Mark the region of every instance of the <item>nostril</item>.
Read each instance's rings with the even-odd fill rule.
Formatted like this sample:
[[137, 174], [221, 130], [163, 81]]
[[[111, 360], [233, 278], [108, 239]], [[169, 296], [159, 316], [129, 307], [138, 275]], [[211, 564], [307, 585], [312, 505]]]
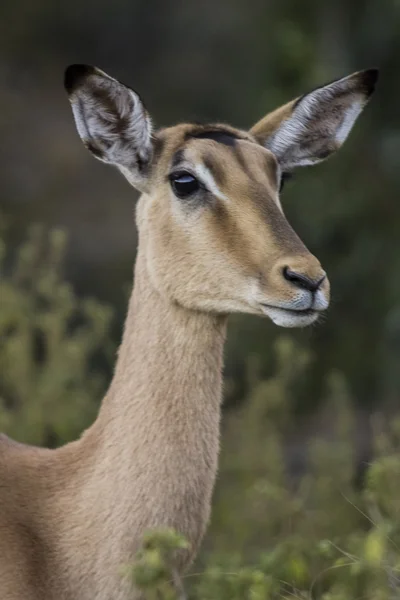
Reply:
[[283, 269], [283, 275], [285, 279], [295, 285], [301, 289], [305, 289], [311, 292], [316, 292], [325, 279], [327, 275], [323, 275], [323, 276], [317, 280], [311, 278], [303, 274], [298, 273], [290, 269], [286, 265]]

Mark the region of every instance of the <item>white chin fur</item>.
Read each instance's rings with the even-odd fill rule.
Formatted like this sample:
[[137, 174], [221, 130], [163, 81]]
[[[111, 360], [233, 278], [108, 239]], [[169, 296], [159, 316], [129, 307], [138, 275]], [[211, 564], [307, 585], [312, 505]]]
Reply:
[[279, 326], [288, 328], [301, 327], [305, 327], [311, 324], [317, 320], [319, 316], [319, 312], [315, 312], [307, 315], [300, 313], [296, 314], [283, 309], [268, 307], [264, 306], [263, 309], [264, 313], [271, 319], [273, 323]]

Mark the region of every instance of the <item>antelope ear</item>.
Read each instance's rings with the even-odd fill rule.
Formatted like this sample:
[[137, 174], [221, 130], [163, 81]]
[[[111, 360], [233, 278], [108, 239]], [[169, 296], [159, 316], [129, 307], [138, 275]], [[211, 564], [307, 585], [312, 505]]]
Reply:
[[343, 144], [373, 91], [378, 77], [378, 70], [371, 69], [356, 73], [328, 84], [298, 98], [267, 115], [251, 129], [251, 133], [268, 149], [273, 152], [284, 171], [289, 171], [295, 167], [315, 164], [327, 158]]
[[152, 130], [151, 120], [138, 94], [129, 88], [95, 67], [84, 65], [71, 65], [66, 69], [64, 83], [71, 104], [77, 130], [84, 144], [95, 157], [104, 162], [117, 166], [133, 186], [142, 191], [146, 189], [147, 174], [151, 161], [153, 148], [151, 136]]

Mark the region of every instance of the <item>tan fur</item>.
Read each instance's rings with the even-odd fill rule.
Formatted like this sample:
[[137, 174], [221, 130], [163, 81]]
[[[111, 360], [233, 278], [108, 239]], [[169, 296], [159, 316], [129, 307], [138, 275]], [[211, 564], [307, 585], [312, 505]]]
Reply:
[[287, 119], [291, 116], [293, 109], [294, 104], [296, 103], [297, 99], [296, 99], [278, 108], [271, 113], [268, 114], [259, 121], [252, 127], [251, 131], [254, 136], [258, 138], [259, 137], [266, 138], [274, 132], [277, 128], [281, 122]]
[[[96, 420], [80, 439], [54, 451], [21, 445], [3, 436], [0, 440], [0, 600], [130, 600], [141, 597], [120, 569], [132, 563], [146, 529], [171, 525], [187, 537], [192, 547], [178, 559], [177, 567], [182, 571], [196, 554], [209, 518], [212, 491], [217, 470], [223, 354], [227, 315], [235, 311], [264, 315], [263, 305], [292, 307], [295, 314], [300, 290], [281, 275], [284, 265], [315, 280], [324, 274], [317, 259], [309, 253], [283, 216], [278, 195], [281, 168], [273, 154], [258, 143], [252, 134], [218, 125], [211, 128], [231, 131], [237, 138], [233, 147], [188, 135], [201, 131], [198, 126], [184, 124], [158, 132], [154, 141], [154, 156], [144, 189], [136, 211], [139, 240], [134, 286], [113, 379]], [[174, 197], [168, 179], [177, 150], [187, 166], [211, 171], [218, 189], [205, 205], [196, 206]], [[319, 288], [327, 307], [330, 287], [326, 278]]]

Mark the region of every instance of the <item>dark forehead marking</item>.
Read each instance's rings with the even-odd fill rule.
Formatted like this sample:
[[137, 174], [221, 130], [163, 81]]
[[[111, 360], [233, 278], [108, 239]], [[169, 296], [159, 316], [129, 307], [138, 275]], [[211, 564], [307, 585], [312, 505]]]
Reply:
[[186, 139], [190, 138], [201, 139], [210, 139], [216, 142], [229, 146], [235, 146], [237, 140], [240, 139], [238, 135], [232, 132], [225, 130], [204, 130], [199, 132], [190, 132], [186, 134]]
[[[215, 126], [202, 126], [198, 125], [193, 129], [186, 132], [184, 138], [184, 142], [193, 139], [209, 139], [227, 146], [235, 147], [237, 140], [245, 139], [235, 132], [217, 125]], [[176, 151], [172, 159], [172, 167], [177, 166], [184, 158], [184, 147], [182, 147]]]

